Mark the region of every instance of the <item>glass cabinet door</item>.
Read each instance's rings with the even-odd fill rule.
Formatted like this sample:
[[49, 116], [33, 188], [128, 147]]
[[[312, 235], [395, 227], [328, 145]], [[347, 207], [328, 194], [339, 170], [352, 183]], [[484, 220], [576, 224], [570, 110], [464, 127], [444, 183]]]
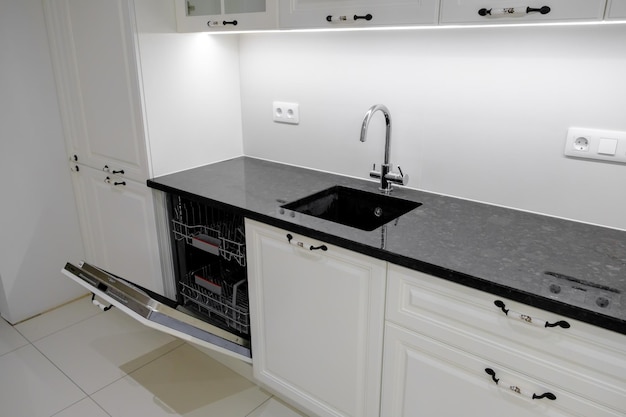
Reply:
[[224, 0], [224, 12], [227, 14], [252, 13], [258, 13], [266, 11], [266, 0]]
[[222, 10], [221, 4], [221, 0], [187, 0], [186, 2], [187, 16], [199, 16], [220, 15]]
[[274, 0], [175, 0], [177, 23], [178, 32], [244, 31], [249, 30], [277, 29], [277, 12]]

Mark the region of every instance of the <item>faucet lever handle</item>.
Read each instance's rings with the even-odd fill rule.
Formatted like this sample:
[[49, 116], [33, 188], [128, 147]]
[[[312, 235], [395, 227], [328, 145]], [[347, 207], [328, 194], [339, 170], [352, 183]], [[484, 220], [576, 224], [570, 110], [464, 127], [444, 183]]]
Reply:
[[372, 169], [369, 174], [371, 178], [375, 178], [377, 179], [381, 178], [381, 173], [382, 172], [376, 171], [376, 165], [374, 162]]
[[404, 175], [402, 171], [400, 166], [398, 166], [398, 169], [400, 173], [401, 177], [404, 177]]

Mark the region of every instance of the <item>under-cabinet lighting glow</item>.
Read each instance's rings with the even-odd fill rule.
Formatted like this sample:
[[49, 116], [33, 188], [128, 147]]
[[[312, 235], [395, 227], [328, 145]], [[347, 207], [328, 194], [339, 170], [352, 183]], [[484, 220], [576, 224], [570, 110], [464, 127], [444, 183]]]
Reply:
[[626, 20], [612, 20], [608, 21], [565, 22], [540, 22], [530, 23], [466, 24], [458, 24], [401, 26], [360, 27], [337, 27], [301, 29], [288, 29], [254, 30], [205, 32], [206, 34], [211, 35], [245, 34], [284, 33], [304, 33], [327, 32], [347, 32], [370, 31], [406, 31], [435, 30], [493, 28], [522, 27], [540, 27], [577, 26], [594, 26], [617, 25], [626, 25]]

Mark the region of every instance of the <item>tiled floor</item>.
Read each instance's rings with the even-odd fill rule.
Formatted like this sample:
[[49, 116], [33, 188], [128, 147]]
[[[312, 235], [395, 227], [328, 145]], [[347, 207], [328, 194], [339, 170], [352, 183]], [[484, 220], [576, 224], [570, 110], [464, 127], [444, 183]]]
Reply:
[[93, 306], [87, 297], [12, 327], [0, 318], [0, 417], [133, 417], [140, 416], [163, 417], [303, 417], [292, 409], [288, 408], [257, 386], [183, 341], [147, 328], [115, 309], [103, 312]]

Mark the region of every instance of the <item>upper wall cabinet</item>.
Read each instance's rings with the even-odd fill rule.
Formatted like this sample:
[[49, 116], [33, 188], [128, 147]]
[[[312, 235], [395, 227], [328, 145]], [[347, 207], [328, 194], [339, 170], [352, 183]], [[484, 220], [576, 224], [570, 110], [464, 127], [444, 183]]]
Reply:
[[360, 1], [348, 0], [279, 0], [280, 28], [340, 28], [377, 26], [427, 24], [436, 24], [439, 10], [439, 0], [364, 0]]
[[605, 19], [626, 19], [626, 0], [608, 0], [608, 2]]
[[175, 0], [178, 32], [229, 31], [238, 31], [268, 29], [276, 29], [277, 21], [276, 0]]
[[149, 177], [149, 166], [144, 127], [140, 74], [134, 35], [135, 16], [132, 3], [122, 0], [49, 0], [44, 3], [61, 108], [69, 156], [73, 161], [142, 182]]
[[[514, 23], [534, 23], [575, 20], [602, 20], [607, 0], [470, 0], [442, 0], [440, 22], [442, 24], [491, 24]], [[613, 2], [622, 2], [622, 0], [613, 0]]]

